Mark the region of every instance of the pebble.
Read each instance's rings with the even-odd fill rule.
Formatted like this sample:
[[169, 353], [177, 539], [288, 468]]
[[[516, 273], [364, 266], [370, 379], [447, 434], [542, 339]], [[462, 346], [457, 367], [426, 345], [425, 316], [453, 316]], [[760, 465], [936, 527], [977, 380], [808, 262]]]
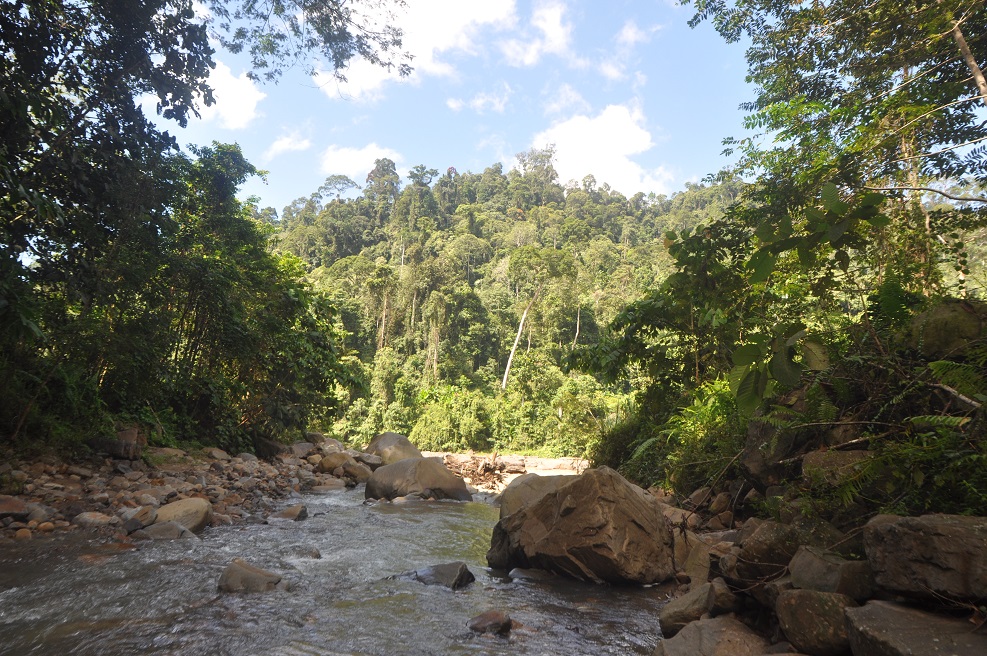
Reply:
[[32, 539], [32, 531], [27, 528], [20, 528], [14, 533], [14, 538], [18, 540], [27, 540]]

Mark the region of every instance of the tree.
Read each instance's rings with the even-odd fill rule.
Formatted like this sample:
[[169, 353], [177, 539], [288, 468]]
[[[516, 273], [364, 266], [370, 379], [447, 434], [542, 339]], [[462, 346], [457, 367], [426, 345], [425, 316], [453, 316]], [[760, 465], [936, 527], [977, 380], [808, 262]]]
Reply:
[[317, 65], [310, 60], [312, 53], [318, 53], [330, 67], [337, 79], [345, 81], [344, 69], [355, 56], [390, 70], [396, 68], [402, 77], [411, 73], [410, 55], [402, 52], [402, 31], [391, 7], [404, 8], [404, 0], [363, 0], [353, 7], [344, 0], [324, 0], [320, 2], [308, 2], [301, 0], [209, 0], [208, 5], [213, 15], [210, 26], [222, 45], [232, 52], [247, 51], [250, 55], [255, 72], [262, 71], [268, 80], [276, 79], [287, 67], [304, 62], [310, 73], [318, 72]]

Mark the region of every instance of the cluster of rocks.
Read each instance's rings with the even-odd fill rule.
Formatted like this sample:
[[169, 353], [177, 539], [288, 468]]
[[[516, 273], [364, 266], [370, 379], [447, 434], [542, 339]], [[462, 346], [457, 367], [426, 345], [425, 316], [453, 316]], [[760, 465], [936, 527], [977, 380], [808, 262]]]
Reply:
[[464, 483], [435, 459], [427, 459], [403, 436], [388, 432], [378, 436], [364, 451], [348, 449], [336, 441], [311, 432], [310, 441], [272, 447], [271, 460], [262, 460], [250, 452], [232, 456], [217, 447], [191, 454], [179, 449], [162, 448], [140, 449], [141, 460], [124, 460], [107, 457], [85, 466], [54, 462], [7, 462], [0, 466], [0, 481], [10, 494], [0, 495], [0, 536], [25, 540], [47, 534], [87, 528], [129, 539], [188, 537], [209, 525], [228, 525], [268, 513], [281, 498], [303, 491], [325, 493], [369, 482], [367, 498], [395, 499], [408, 497], [470, 499], [470, 494]]
[[[752, 656], [784, 653], [810, 656], [936, 654], [968, 655], [987, 654], [987, 636], [980, 607], [987, 598], [987, 518], [940, 515], [917, 517], [877, 516], [857, 536], [848, 536], [822, 520], [793, 515], [788, 523], [760, 519], [734, 520], [734, 495], [720, 496], [705, 488], [678, 503], [659, 490], [644, 491], [605, 467], [574, 478], [528, 475], [517, 478], [501, 495], [501, 517], [494, 532], [487, 562], [496, 569], [536, 568], [587, 581], [646, 584], [676, 582], [675, 596], [661, 609], [658, 620], [663, 637], [655, 656]], [[945, 601], [956, 614], [943, 613]]]

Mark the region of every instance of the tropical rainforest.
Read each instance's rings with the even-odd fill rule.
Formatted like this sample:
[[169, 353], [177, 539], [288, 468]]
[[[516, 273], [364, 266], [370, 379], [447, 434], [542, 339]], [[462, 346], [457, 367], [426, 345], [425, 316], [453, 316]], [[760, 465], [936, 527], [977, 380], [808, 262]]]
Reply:
[[[137, 424], [154, 444], [189, 442], [248, 451], [264, 440], [292, 441], [315, 429], [355, 445], [386, 429], [405, 433], [422, 448], [586, 456], [644, 483], [689, 490], [739, 472], [753, 425], [769, 428], [766, 444], [808, 432], [820, 447], [853, 442], [874, 453], [872, 463], [835, 492], [831, 503], [849, 507], [862, 497], [887, 508], [968, 512], [987, 508], [987, 338], [987, 267], [987, 82], [979, 65], [987, 61], [987, 9], [971, 0], [779, 3], [756, 0], [694, 0], [695, 24], [710, 22], [727, 40], [746, 40], [749, 75], [758, 92], [745, 108], [751, 136], [725, 142], [737, 164], [668, 196], [642, 191], [627, 198], [589, 175], [577, 182], [558, 179], [551, 148], [518, 153], [516, 166], [462, 172], [438, 162], [414, 165], [403, 182], [391, 160], [379, 159], [363, 181], [335, 175], [279, 212], [255, 198], [238, 200], [238, 188], [258, 171], [233, 144], [203, 144], [188, 155], [142, 114], [137, 98], [152, 93], [163, 116], [181, 123], [209, 101], [210, 29], [230, 49], [251, 53], [257, 75], [275, 79], [284, 63], [316, 51], [339, 69], [354, 55], [407, 73], [398, 30], [374, 32], [348, 20], [344, 3], [210, 2], [214, 22], [204, 24], [186, 0], [133, 3], [18, 0], [0, 8], [0, 179], [0, 433], [10, 449], [83, 451], [91, 438]], [[285, 30], [271, 34], [267, 11], [279, 12]]]

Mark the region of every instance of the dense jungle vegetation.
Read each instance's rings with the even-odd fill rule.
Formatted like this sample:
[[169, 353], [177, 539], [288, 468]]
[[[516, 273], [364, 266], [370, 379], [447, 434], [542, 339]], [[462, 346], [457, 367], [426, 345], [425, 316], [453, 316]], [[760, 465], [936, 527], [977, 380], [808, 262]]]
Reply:
[[[392, 161], [381, 159], [360, 184], [338, 175], [281, 211], [237, 199], [237, 187], [257, 172], [234, 145], [211, 143], [186, 156], [140, 113], [137, 96], [154, 93], [163, 115], [181, 123], [210, 92], [205, 82], [212, 53], [205, 26], [184, 0], [141, 4], [15, 1], [0, 8], [4, 55], [0, 75], [0, 430], [7, 445], [21, 450], [84, 449], [88, 439], [136, 423], [158, 444], [192, 441], [240, 450], [318, 430], [358, 444], [382, 429], [405, 432], [422, 447], [588, 455], [646, 484], [659, 483], [684, 491], [742, 472], [741, 453], [762, 428], [768, 451], [793, 435], [814, 449], [859, 444], [875, 456], [855, 477], [821, 495], [843, 509], [862, 501], [893, 509], [971, 511], [987, 509], [987, 341], [984, 337], [987, 239], [987, 85], [979, 64], [987, 60], [987, 9], [971, 1], [777, 3], [754, 0], [697, 0], [694, 23], [711, 22], [728, 40], [749, 39], [747, 59], [758, 96], [746, 107], [751, 137], [729, 142], [737, 166], [667, 197], [643, 191], [627, 198], [594, 179], [559, 181], [549, 149], [523, 152], [509, 171], [497, 163], [478, 173], [416, 165], [403, 184]], [[328, 10], [344, 3], [228, 3], [211, 2], [227, 47], [251, 51], [259, 74], [276, 78], [278, 65], [315, 47], [338, 68], [355, 53], [406, 71], [398, 31], [368, 34]], [[296, 10], [310, 12], [317, 35], [264, 33], [266, 9], [282, 12], [289, 27]]]

